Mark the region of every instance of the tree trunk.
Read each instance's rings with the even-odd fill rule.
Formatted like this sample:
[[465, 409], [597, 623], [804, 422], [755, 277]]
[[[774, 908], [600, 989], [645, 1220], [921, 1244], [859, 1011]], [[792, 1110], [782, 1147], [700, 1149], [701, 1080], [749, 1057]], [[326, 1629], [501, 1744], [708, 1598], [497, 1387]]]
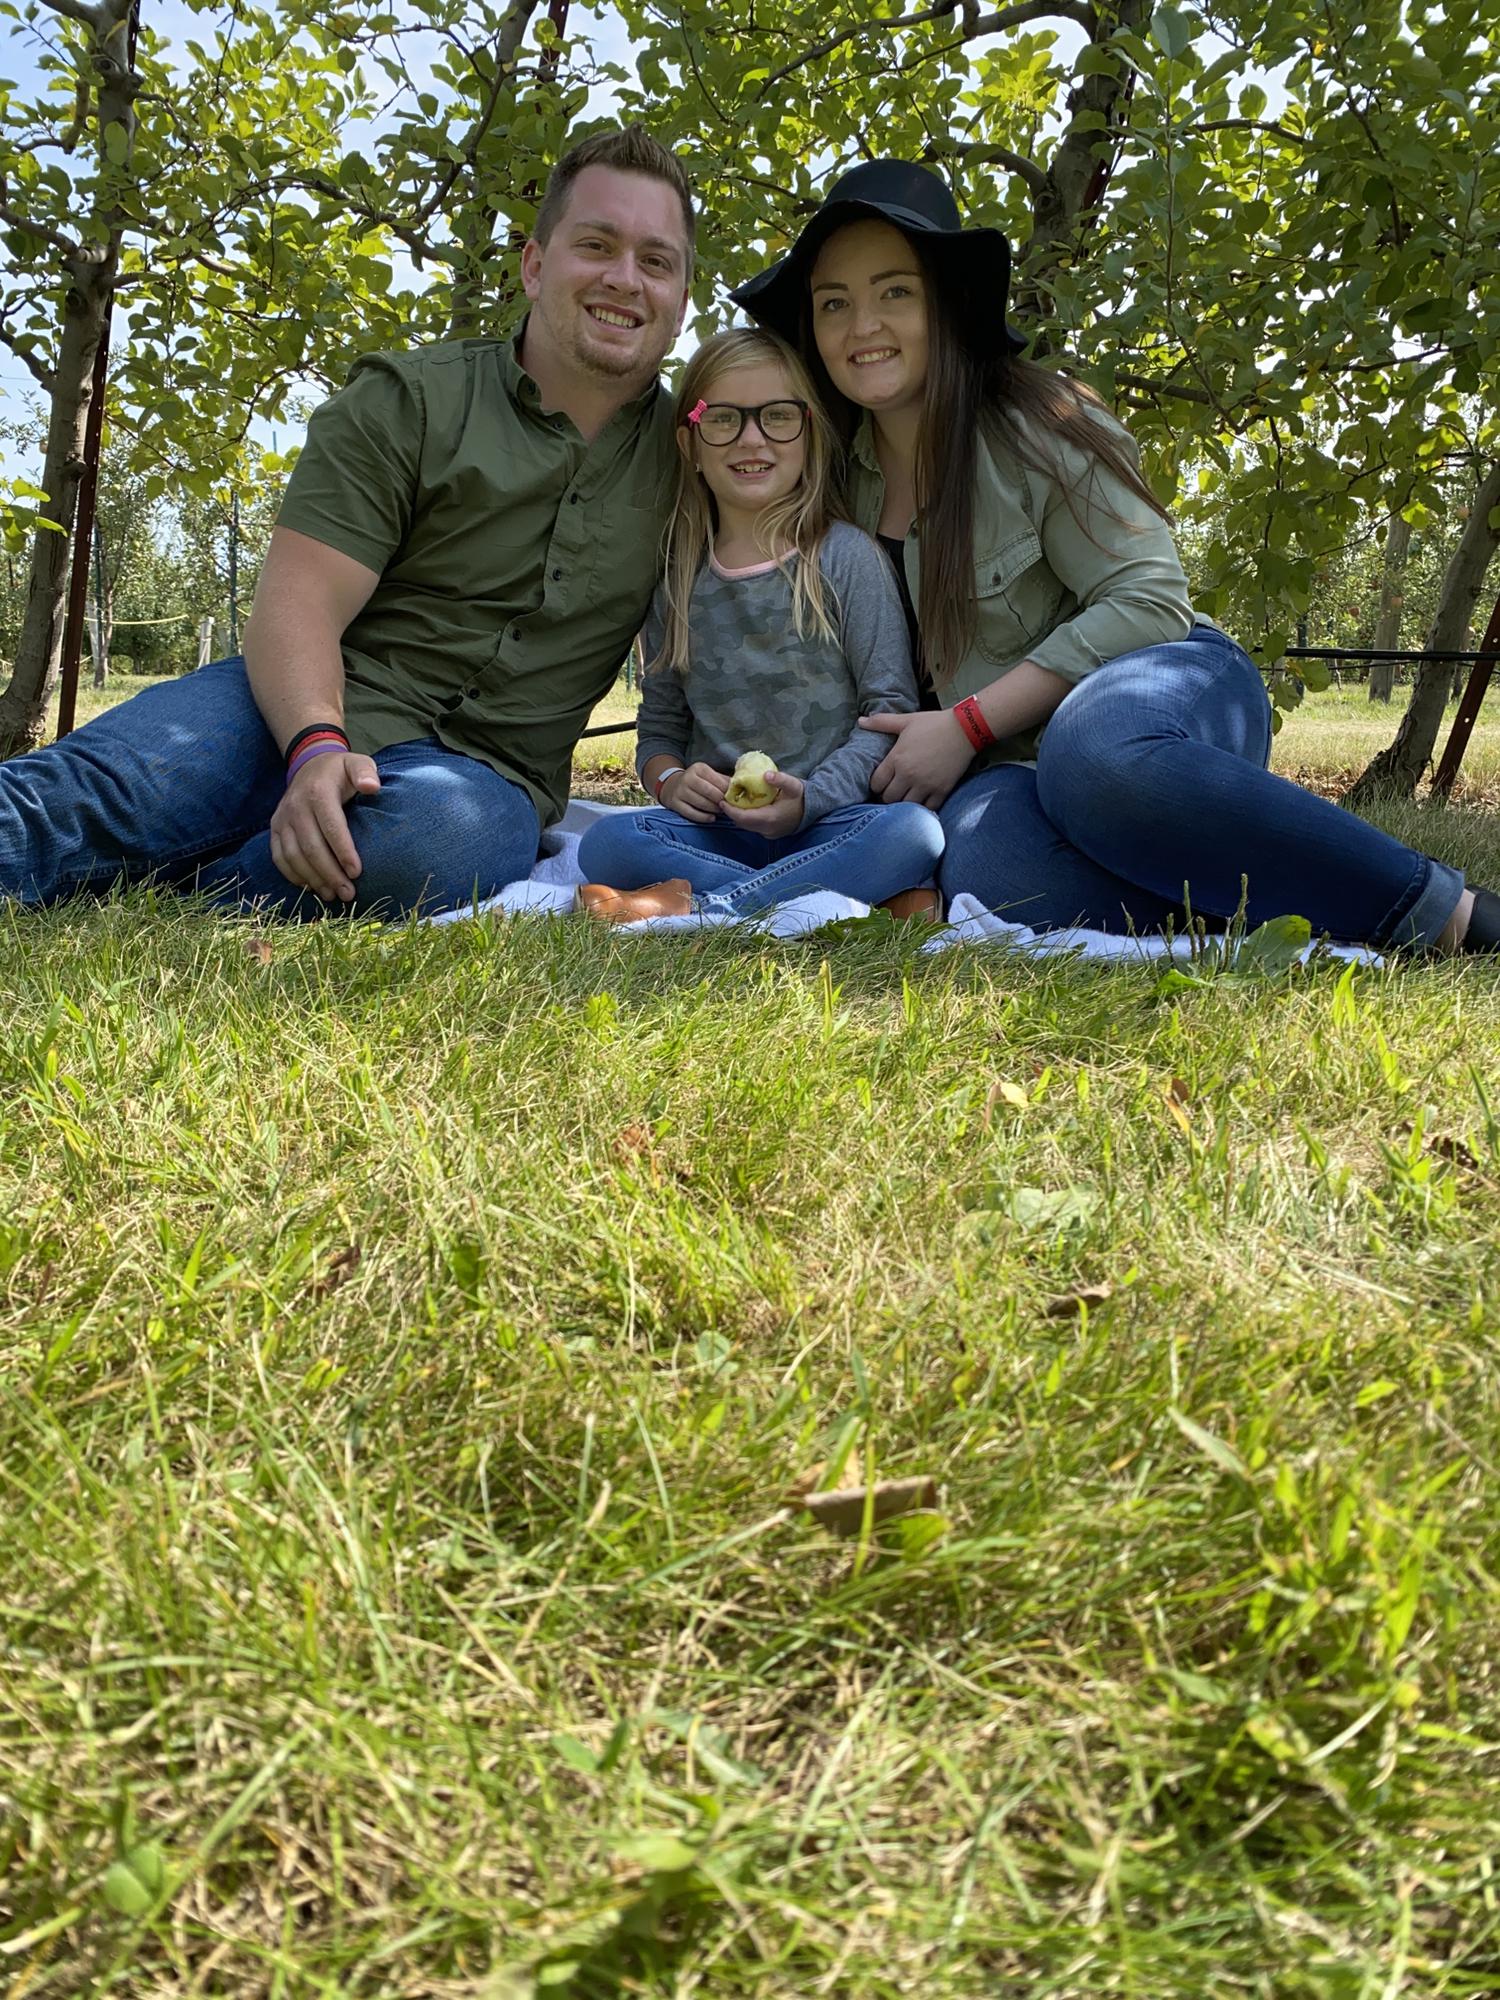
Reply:
[[[1380, 609], [1372, 645], [1375, 651], [1396, 650], [1399, 646], [1404, 598], [1404, 575], [1412, 532], [1410, 523], [1398, 512], [1390, 516], [1385, 548]], [[1394, 662], [1376, 662], [1371, 665], [1367, 698], [1390, 703], [1396, 671]]]
[[[1069, 100], [1072, 118], [1047, 167], [1043, 184], [1032, 188], [1033, 227], [1017, 262], [1012, 289], [1013, 318], [1044, 332], [1056, 316], [1049, 288], [1066, 262], [1077, 254], [1079, 230], [1102, 200], [1108, 178], [1108, 160], [1119, 144], [1119, 133], [1128, 112], [1132, 72], [1122, 63], [1118, 72], [1096, 71], [1084, 76]], [[1094, 12], [1093, 41], [1103, 45], [1117, 28], [1142, 32], [1151, 10], [1149, 0], [1120, 0], [1114, 9]], [[1088, 129], [1080, 129], [1077, 120], [1082, 113], [1099, 113], [1102, 127], [1089, 120]]]
[[[1453, 676], [1451, 663], [1425, 661], [1416, 670], [1409, 702], [1392, 745], [1375, 756], [1347, 795], [1344, 803], [1355, 806], [1385, 791], [1411, 797], [1429, 764], [1443, 720]], [[1463, 651], [1485, 576], [1500, 537], [1500, 532], [1490, 525], [1490, 514], [1500, 508], [1500, 461], [1495, 462], [1481, 481], [1458, 545], [1445, 571], [1437, 612], [1426, 644], [1430, 651]]]
[[113, 580], [105, 556], [103, 522], [96, 518], [94, 529], [93, 563], [94, 567], [92, 605], [87, 620], [93, 659], [93, 685], [99, 689], [107, 684], [110, 668], [113, 619]]
[[[51, 399], [41, 483], [49, 498], [48, 518], [62, 528], [38, 528], [33, 544], [24, 616], [11, 677], [0, 700], [0, 760], [37, 746], [42, 738], [47, 705], [60, 665], [69, 566], [95, 358], [115, 280], [125, 214], [112, 197], [79, 223], [79, 241], [60, 245], [60, 263], [69, 281], [60, 340], [50, 382]], [[132, 0], [98, 0], [86, 11], [90, 32], [87, 56], [80, 54], [79, 75], [93, 94], [92, 124], [102, 168], [108, 157], [105, 134], [117, 125], [125, 135], [123, 171], [128, 174], [135, 128], [134, 101], [140, 81], [125, 58]]]
[[106, 263], [79, 271], [67, 297], [62, 338], [55, 366], [41, 483], [49, 498], [47, 518], [63, 530], [38, 527], [34, 536], [23, 621], [9, 683], [0, 699], [0, 760], [36, 747], [42, 740], [46, 710], [60, 667], [68, 576], [94, 362], [116, 259], [112, 248]]

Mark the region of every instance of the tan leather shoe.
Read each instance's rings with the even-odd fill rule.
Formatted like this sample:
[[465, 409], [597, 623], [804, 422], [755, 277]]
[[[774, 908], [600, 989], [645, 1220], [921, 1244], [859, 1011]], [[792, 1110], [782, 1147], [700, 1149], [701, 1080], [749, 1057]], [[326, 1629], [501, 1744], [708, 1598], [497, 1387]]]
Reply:
[[908, 889], [877, 903], [875, 907], [889, 911], [896, 920], [917, 919], [932, 923], [941, 923], [944, 914], [941, 893], [934, 887]]
[[691, 884], [684, 878], [673, 878], [666, 881], [633, 890], [617, 890], [605, 884], [582, 884], [576, 891], [575, 908], [599, 920], [612, 923], [629, 923], [648, 918], [689, 915], [692, 908]]

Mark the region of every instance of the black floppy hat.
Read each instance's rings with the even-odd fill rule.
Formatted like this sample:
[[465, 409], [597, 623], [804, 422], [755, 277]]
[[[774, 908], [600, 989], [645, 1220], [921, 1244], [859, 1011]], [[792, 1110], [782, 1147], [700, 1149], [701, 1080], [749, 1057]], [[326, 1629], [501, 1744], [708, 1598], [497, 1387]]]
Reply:
[[800, 343], [807, 286], [816, 252], [835, 231], [853, 221], [868, 218], [885, 220], [919, 242], [938, 268], [967, 335], [979, 347], [1019, 353], [1027, 343], [1004, 319], [1012, 263], [1009, 242], [1001, 231], [986, 227], [964, 229], [953, 194], [938, 172], [915, 163], [883, 160], [862, 163], [836, 181], [785, 257], [729, 294], [751, 318], [796, 345]]

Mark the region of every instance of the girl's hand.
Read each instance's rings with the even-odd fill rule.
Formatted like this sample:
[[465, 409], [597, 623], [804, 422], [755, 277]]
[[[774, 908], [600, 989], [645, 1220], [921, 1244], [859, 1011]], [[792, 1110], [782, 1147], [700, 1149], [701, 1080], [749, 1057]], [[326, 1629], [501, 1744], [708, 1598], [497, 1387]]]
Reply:
[[958, 720], [949, 710], [861, 717], [858, 726], [894, 737], [890, 751], [871, 776], [871, 791], [886, 803], [908, 800], [936, 810], [943, 804], [968, 768], [975, 754]]
[[710, 823], [719, 817], [724, 795], [730, 781], [728, 775], [719, 773], [706, 763], [699, 761], [667, 779], [660, 792], [658, 803], [694, 823]]
[[772, 804], [747, 809], [724, 804], [723, 813], [737, 826], [771, 840], [783, 838], [797, 831], [801, 826], [804, 807], [805, 787], [802, 780], [789, 773], [772, 772], [767, 774], [767, 780], [776, 790], [777, 796]]

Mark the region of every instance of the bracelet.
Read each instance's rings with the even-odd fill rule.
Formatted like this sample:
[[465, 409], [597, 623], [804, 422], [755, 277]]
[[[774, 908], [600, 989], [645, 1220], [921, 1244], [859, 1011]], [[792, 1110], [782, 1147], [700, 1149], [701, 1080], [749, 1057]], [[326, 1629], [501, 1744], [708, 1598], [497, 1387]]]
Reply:
[[315, 737], [330, 735], [339, 738], [347, 750], [350, 746], [347, 736], [340, 725], [329, 723], [313, 723], [296, 732], [286, 745], [283, 752], [284, 761], [288, 766], [302, 745]]
[[347, 753], [350, 748], [347, 740], [320, 736], [317, 740], [305, 742], [287, 766], [286, 781], [288, 786], [302, 766], [321, 754], [332, 752]]
[[666, 781], [671, 777], [682, 773], [685, 767], [679, 765], [668, 769], [651, 782], [651, 788], [658, 804], [660, 803], [662, 790]]
[[996, 742], [996, 738], [984, 716], [975, 697], [969, 696], [956, 703], [952, 711], [974, 751], [978, 753]]

